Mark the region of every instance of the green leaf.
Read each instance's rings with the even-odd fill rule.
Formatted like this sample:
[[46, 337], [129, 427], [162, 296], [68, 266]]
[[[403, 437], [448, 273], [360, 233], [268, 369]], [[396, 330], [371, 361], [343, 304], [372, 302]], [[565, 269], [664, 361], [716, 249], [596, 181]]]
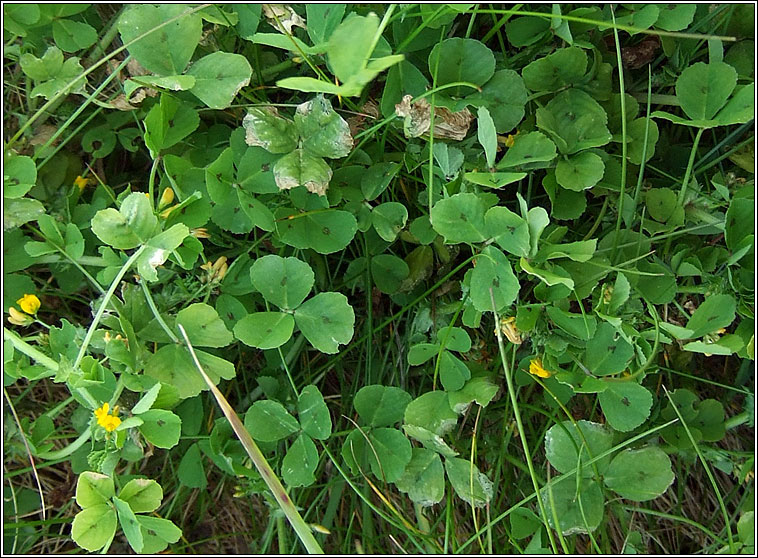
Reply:
[[491, 501], [493, 494], [493, 485], [491, 480], [484, 474], [480, 472], [477, 466], [467, 460], [454, 457], [448, 457], [445, 461], [445, 468], [447, 475], [456, 494], [466, 502], [475, 507], [483, 507]]
[[598, 399], [608, 424], [616, 430], [623, 432], [628, 432], [643, 424], [650, 414], [653, 402], [652, 396], [646, 388], [632, 381], [626, 382], [606, 382], [607, 388], [599, 394]]
[[[603, 518], [604, 499], [599, 483], [584, 478], [578, 491], [574, 476], [572, 478], [557, 485], [546, 487], [541, 490], [541, 498], [546, 509], [553, 509], [553, 513], [548, 513], [548, 521], [551, 528], [560, 530], [564, 535], [592, 532], [599, 526]], [[554, 524], [556, 516], [561, 527]], [[550, 500], [554, 503], [554, 509]]]
[[671, 217], [678, 205], [676, 193], [667, 188], [652, 188], [645, 193], [645, 201], [647, 210], [650, 216], [658, 222], [665, 223]]
[[444, 350], [440, 356], [440, 363], [439, 367], [440, 381], [446, 391], [456, 391], [462, 388], [464, 384], [471, 376], [469, 369], [463, 362], [448, 351]]
[[279, 115], [276, 107], [253, 107], [248, 109], [248, 113], [243, 120], [243, 126], [246, 132], [245, 141], [249, 146], [259, 146], [271, 153], [289, 153], [297, 147], [298, 135], [293, 122]]
[[588, 261], [592, 258], [596, 251], [597, 239], [581, 241], [560, 244], [551, 244], [544, 242], [537, 254], [536, 259], [543, 261], [545, 260], [561, 258], [567, 258], [573, 261], [580, 262], [584, 262]]
[[82, 508], [87, 508], [107, 503], [115, 494], [114, 483], [109, 476], [90, 471], [85, 471], [79, 475], [77, 482], [76, 493], [76, 502]]
[[669, 31], [683, 31], [692, 23], [697, 7], [695, 4], [671, 4], [658, 6], [659, 10], [658, 20], [655, 23], [655, 27]]
[[675, 275], [665, 266], [656, 262], [650, 263], [642, 260], [637, 267], [638, 271], [656, 275], [645, 275], [639, 276], [636, 287], [640, 294], [649, 302], [655, 304], [663, 304], [671, 302], [674, 298], [676, 294], [677, 285]]
[[189, 234], [188, 228], [182, 223], [177, 223], [167, 230], [162, 232], [151, 238], [145, 244], [145, 248], [140, 256], [136, 259], [136, 266], [140, 276], [149, 281], [154, 281], [158, 280], [156, 268], [164, 263], [172, 252], [182, 245], [183, 241]]
[[565, 158], [559, 159], [555, 171], [556, 180], [559, 185], [570, 190], [578, 192], [592, 187], [598, 183], [603, 177], [605, 170], [605, 165], [599, 155], [588, 151], [584, 151]]
[[137, 519], [143, 533], [144, 543], [143, 553], [155, 553], [162, 552], [166, 548], [168, 543], [174, 543], [178, 541], [182, 534], [181, 530], [169, 520], [157, 517], [138, 515]]
[[140, 431], [147, 440], [157, 447], [167, 449], [171, 448], [178, 443], [181, 432], [181, 419], [176, 415], [170, 411], [159, 409], [152, 409], [140, 415], [144, 422], [139, 428]]
[[753, 118], [755, 111], [755, 99], [754, 82], [744, 86], [739, 86], [736, 93], [732, 96], [721, 111], [717, 114], [716, 119], [717, 124], [722, 126], [748, 122]]
[[16, 155], [6, 156], [4, 161], [3, 178], [3, 196], [6, 198], [19, 198], [23, 196], [35, 185], [37, 178], [37, 171], [35, 163], [30, 157]]
[[58, 48], [54, 47], [48, 47], [42, 58], [38, 58], [32, 54], [27, 52], [20, 56], [19, 61], [21, 68], [25, 75], [38, 82], [43, 82], [52, 79], [58, 75], [63, 66], [64, 60], [62, 51]]
[[487, 406], [497, 394], [499, 387], [493, 383], [490, 377], [486, 376], [479, 376], [472, 378], [465, 383], [462, 389], [449, 393], [449, 403], [454, 412], [462, 414], [472, 402], [476, 401], [477, 404], [483, 407]]
[[509, 168], [536, 163], [543, 163], [551, 161], [556, 157], [556, 147], [554, 143], [542, 133], [536, 131], [523, 134], [519, 134], [514, 141], [513, 146], [509, 148], [498, 164], [498, 168]]
[[[278, 222], [276, 224], [278, 233], [285, 244], [301, 249], [310, 248], [321, 254], [328, 254], [336, 252], [346, 247], [353, 238], [357, 230], [357, 220], [349, 211], [336, 210], [318, 213], [308, 213], [301, 215], [292, 209], [284, 213], [277, 213]], [[294, 216], [289, 219], [282, 219], [287, 215]]]
[[485, 205], [480, 197], [472, 193], [460, 193], [438, 201], [431, 209], [431, 220], [434, 230], [445, 237], [446, 243], [473, 242], [481, 242], [486, 240], [484, 219]]
[[300, 305], [312, 289], [314, 282], [314, 275], [310, 266], [305, 262], [293, 257], [284, 258], [272, 254], [256, 259], [250, 270], [250, 276], [253, 284], [268, 302], [284, 309], [294, 309]]
[[[631, 162], [636, 165], [641, 165], [643, 156], [643, 148], [645, 144], [646, 118], [637, 118], [628, 124], [627, 129], [627, 134], [629, 143], [627, 154]], [[645, 161], [649, 161], [653, 157], [659, 136], [658, 126], [654, 120], [650, 119], [647, 125], [647, 147], [645, 153]]]
[[674, 475], [668, 455], [658, 447], [651, 446], [636, 450], [627, 449], [617, 454], [604, 474], [604, 482], [607, 487], [616, 492], [622, 497], [633, 501], [640, 502], [651, 500], [663, 494], [674, 481]]
[[317, 449], [314, 443], [307, 434], [301, 433], [295, 440], [287, 451], [282, 461], [281, 470], [282, 479], [290, 487], [309, 486], [315, 482], [314, 473], [318, 465], [319, 457]]
[[440, 329], [437, 332], [437, 339], [440, 345], [449, 350], [464, 353], [468, 352], [471, 348], [472, 345], [470, 337], [464, 329], [452, 326], [448, 326]]
[[494, 310], [499, 312], [507, 308], [516, 300], [519, 290], [519, 282], [512, 270], [509, 260], [501, 251], [492, 246], [487, 246], [476, 260], [476, 266], [470, 272], [470, 296], [475, 308], [480, 312], [493, 311], [493, 296], [495, 306]]
[[497, 135], [494, 122], [487, 108], [481, 106], [478, 110], [477, 127], [477, 135], [479, 142], [484, 149], [488, 168], [494, 167], [497, 148]]
[[137, 415], [145, 412], [151, 408], [157, 398], [161, 388], [162, 384], [158, 382], [144, 394], [131, 410], [132, 414]]
[[333, 32], [328, 43], [327, 50], [330, 68], [342, 84], [357, 76], [364, 70], [373, 51], [373, 40], [379, 26], [379, 19], [376, 14], [372, 13], [367, 16], [360, 16], [354, 15], [339, 24]]
[[492, 188], [501, 188], [506, 185], [520, 180], [526, 176], [526, 173], [522, 172], [515, 173], [505, 172], [468, 172], [464, 174], [465, 180], [481, 186]]
[[240, 319], [234, 327], [234, 336], [248, 346], [264, 349], [271, 349], [281, 346], [291, 338], [295, 323], [292, 315], [280, 312], [259, 312], [246, 315]]
[[439, 352], [440, 348], [439, 344], [420, 343], [412, 346], [408, 352], [407, 359], [409, 364], [413, 366], [418, 366], [436, 356]]
[[389, 427], [401, 420], [407, 406], [411, 400], [411, 396], [405, 391], [396, 387], [377, 385], [363, 386], [356, 394], [353, 403], [356, 411], [366, 424], [373, 427]]
[[118, 28], [123, 44], [128, 43], [154, 28], [159, 24], [178, 16], [176, 20], [151, 33], [128, 47], [129, 52], [146, 70], [162, 75], [181, 75], [193, 55], [202, 35], [202, 19], [197, 13], [181, 16], [187, 9], [187, 5], [167, 4], [165, 5], [133, 5], [128, 7], [119, 19]]
[[327, 4], [317, 3], [317, 4], [306, 4], [306, 19], [308, 23], [308, 34], [314, 44], [326, 42], [342, 20], [346, 6], [343, 4]]
[[[584, 363], [595, 376], [603, 376], [620, 373], [625, 370], [634, 355], [634, 349], [630, 343], [624, 339], [610, 323], [602, 322], [587, 342]], [[585, 332], [579, 332], [584, 336]]]
[[[586, 465], [589, 460], [600, 455], [611, 448], [613, 444], [613, 434], [611, 430], [600, 424], [583, 420], [579, 420], [576, 427], [571, 421], [564, 421], [551, 427], [545, 435], [545, 446], [546, 456], [551, 465], [561, 473], [567, 473], [579, 466], [579, 457], [581, 457], [581, 477], [589, 477], [594, 475], [593, 465]], [[610, 457], [606, 457], [594, 463], [601, 475], [610, 461]]]
[[74, 94], [85, 94], [85, 88], [87, 84], [86, 77], [79, 77], [84, 71], [77, 57], [71, 57], [65, 60], [65, 61], [51, 78], [43, 83], [37, 84], [32, 90], [30, 95], [32, 98], [41, 96], [49, 100], [59, 95]]
[[592, 339], [595, 335], [597, 327], [597, 321], [595, 317], [591, 315], [574, 314], [562, 310], [554, 306], [548, 306], [547, 311], [548, 317], [552, 320], [555, 325], [567, 333], [585, 341]]
[[686, 328], [692, 331], [691, 338], [697, 338], [728, 326], [735, 320], [736, 303], [733, 296], [726, 294], [719, 294], [706, 297], [702, 303], [688, 320]]
[[402, 492], [407, 494], [412, 501], [424, 507], [430, 506], [440, 502], [444, 495], [444, 469], [439, 454], [424, 448], [412, 448], [412, 456], [403, 474], [395, 483], [396, 487]]
[[[203, 379], [200, 375], [187, 349], [180, 345], [170, 344], [162, 347], [148, 359], [145, 365], [145, 373], [165, 384], [174, 386], [177, 390], [179, 396], [182, 400], [197, 395], [202, 391], [208, 389]], [[208, 375], [214, 383], [218, 383], [220, 378], [229, 379], [233, 378], [235, 374], [234, 365], [228, 361], [200, 350], [196, 352], [199, 361]]]
[[52, 26], [53, 38], [56, 44], [61, 50], [71, 53], [87, 48], [94, 44], [97, 40], [97, 31], [91, 26], [85, 23], [75, 21], [66, 19], [57, 19], [52, 22]]
[[425, 448], [435, 452], [445, 457], [453, 457], [459, 454], [458, 452], [449, 447], [440, 436], [429, 430], [423, 427], [414, 425], [404, 424], [403, 427], [405, 434], [421, 443]]
[[531, 45], [539, 41], [550, 28], [550, 20], [541, 17], [529, 16], [513, 18], [505, 24], [505, 28], [507, 37], [510, 43], [516, 47], [522, 47]]
[[686, 68], [678, 78], [676, 84], [676, 96], [684, 113], [692, 120], [708, 120], [714, 117], [726, 103], [736, 84], [737, 78], [737, 72], [733, 67], [723, 62], [714, 62], [707, 64], [699, 62]]
[[389, 254], [381, 254], [371, 258], [371, 266], [372, 276], [374, 283], [379, 290], [386, 294], [392, 294], [398, 291], [402, 283], [409, 275], [409, 268], [405, 261], [396, 256]]
[[303, 185], [308, 191], [322, 196], [325, 195], [332, 176], [332, 171], [328, 164], [320, 157], [316, 157], [299, 148], [277, 160], [273, 170], [275, 180], [278, 187], [283, 190], [290, 189]]
[[155, 480], [149, 479], [132, 479], [122, 488], [119, 494], [119, 498], [128, 504], [131, 510], [135, 513], [147, 513], [156, 510], [160, 505], [163, 498], [163, 491], [161, 486]]
[[378, 235], [387, 242], [393, 242], [407, 222], [408, 214], [406, 206], [398, 202], [387, 202], [379, 205], [374, 208], [371, 213], [372, 224]]
[[402, 166], [400, 163], [395, 163], [386, 162], [373, 165], [361, 173], [360, 184], [364, 198], [369, 201], [376, 199], [388, 186]]
[[119, 211], [112, 208], [105, 209], [97, 212], [93, 218], [91, 224], [92, 230], [101, 241], [115, 248], [122, 249], [132, 249], [152, 237], [157, 226], [157, 219], [153, 213], [149, 200], [143, 193], [133, 192], [122, 203]]
[[503, 206], [496, 206], [489, 209], [485, 215], [485, 222], [487, 235], [493, 238], [498, 245], [504, 250], [517, 256], [528, 257], [530, 248], [529, 229], [527, 222], [521, 217]]
[[115, 533], [117, 525], [117, 518], [115, 510], [108, 504], [100, 504], [85, 509], [76, 514], [73, 521], [71, 529], [71, 534], [72, 538], [76, 544], [88, 551], [93, 552], [98, 551], [110, 541], [111, 541]]
[[224, 323], [219, 317], [217, 311], [209, 305], [202, 303], [195, 303], [180, 311], [176, 317], [176, 323], [183, 326], [193, 346], [208, 347], [224, 347], [233, 341], [232, 333], [228, 331]]
[[[436, 44], [430, 52], [428, 60], [429, 71], [432, 76], [436, 76], [436, 86], [440, 86], [456, 82], [468, 82], [481, 87], [494, 75], [495, 65], [495, 59], [491, 50], [482, 43], [474, 39], [468, 39], [455, 37], [446, 39]], [[457, 86], [445, 91], [453, 96], [461, 96], [470, 92], [470, 87]]]
[[195, 84], [195, 77], [186, 75], [168, 76], [141, 75], [124, 81], [124, 92], [128, 101], [134, 92], [143, 87], [150, 87], [156, 89], [162, 89], [170, 91], [183, 91], [191, 89]]
[[443, 435], [455, 427], [459, 416], [451, 409], [449, 402], [447, 393], [440, 391], [432, 391], [424, 394], [415, 399], [408, 404], [405, 410], [404, 417], [404, 424], [421, 427], [439, 436]]
[[508, 68], [495, 72], [491, 79], [485, 83], [480, 92], [475, 92], [464, 99], [470, 104], [488, 109], [494, 122], [497, 132], [502, 133], [509, 132], [519, 124], [524, 116], [524, 110], [527, 100], [527, 91], [521, 76], [515, 71]]
[[196, 442], [190, 446], [182, 457], [177, 470], [178, 479], [181, 484], [190, 488], [197, 488], [204, 490], [207, 486], [207, 481], [200, 449]]
[[300, 425], [296, 419], [288, 413], [281, 403], [271, 400], [261, 400], [255, 402], [245, 414], [244, 425], [254, 439], [263, 442], [275, 442], [285, 438], [300, 430]]
[[3, 209], [3, 225], [4, 231], [9, 231], [36, 219], [41, 215], [45, 213], [45, 209], [41, 202], [37, 200], [26, 198], [12, 199], [4, 198]]
[[611, 139], [611, 135], [607, 128], [607, 115], [604, 109], [584, 91], [573, 88], [556, 95], [545, 107], [538, 108], [536, 112], [537, 126], [550, 135], [561, 153], [568, 155], [593, 147], [597, 147], [607, 144]]
[[522, 71], [525, 85], [532, 91], [556, 91], [570, 85], [578, 83], [584, 76], [587, 69], [587, 56], [581, 48], [573, 47], [559, 49], [553, 53], [529, 63]]
[[127, 503], [118, 498], [114, 497], [113, 501], [118, 514], [118, 519], [127, 540], [134, 551], [141, 554], [143, 548], [143, 538], [140, 526], [134, 513]]
[[216, 109], [224, 109], [230, 106], [240, 89], [248, 85], [252, 74], [252, 69], [247, 59], [239, 54], [217, 51], [206, 56], [193, 63], [187, 74], [195, 77], [195, 85], [191, 88], [192, 93], [209, 107]]
[[317, 294], [295, 310], [294, 316], [296, 324], [308, 341], [317, 349], [324, 353], [333, 354], [337, 352], [340, 344], [347, 344], [352, 338], [355, 319], [354, 313], [345, 296], [340, 293], [327, 292]]
[[319, 390], [315, 385], [308, 385], [301, 391], [297, 404], [299, 421], [304, 432], [311, 437], [320, 440], [325, 440], [330, 437], [332, 425], [329, 411]]
[[11, 33], [24, 37], [27, 35], [27, 28], [36, 23], [40, 18], [40, 7], [36, 4], [9, 4], [3, 7], [3, 28]]
[[295, 126], [302, 139], [302, 148], [311, 155], [317, 157], [340, 158], [348, 155], [353, 147], [353, 139], [347, 122], [333, 110], [330, 102], [322, 94], [313, 99], [297, 106], [295, 117]]
[[187, 104], [167, 94], [161, 94], [160, 104], [155, 104], [145, 117], [145, 145], [155, 154], [175, 145], [188, 136], [199, 126], [200, 120], [198, 112]]
[[392, 428], [374, 428], [369, 434], [369, 440], [373, 450], [369, 447], [369, 463], [374, 476], [387, 482], [396, 482], [402, 475], [412, 456], [412, 450], [410, 442], [399, 430]]

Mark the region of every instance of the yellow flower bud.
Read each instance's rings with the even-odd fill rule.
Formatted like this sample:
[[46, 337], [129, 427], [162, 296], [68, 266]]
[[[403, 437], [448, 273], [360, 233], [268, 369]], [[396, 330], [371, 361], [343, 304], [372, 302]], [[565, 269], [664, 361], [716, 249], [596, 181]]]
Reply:
[[520, 333], [515, 324], [515, 317], [506, 317], [500, 319], [500, 328], [501, 332], [505, 335], [510, 342], [518, 345], [524, 343]]
[[195, 228], [190, 230], [190, 234], [194, 237], [199, 239], [202, 238], [210, 238], [210, 235], [208, 233], [206, 228]]
[[16, 308], [10, 306], [8, 321], [14, 325], [25, 326], [31, 325], [33, 322], [33, 318], [30, 316], [17, 310]]
[[170, 205], [173, 201], [175, 197], [174, 192], [171, 187], [167, 187], [163, 192], [159, 201], [158, 208], [159, 210], [164, 208]]
[[37, 296], [33, 294], [24, 294], [22, 298], [17, 300], [16, 302], [23, 311], [31, 315], [35, 315], [41, 306], [41, 302]]

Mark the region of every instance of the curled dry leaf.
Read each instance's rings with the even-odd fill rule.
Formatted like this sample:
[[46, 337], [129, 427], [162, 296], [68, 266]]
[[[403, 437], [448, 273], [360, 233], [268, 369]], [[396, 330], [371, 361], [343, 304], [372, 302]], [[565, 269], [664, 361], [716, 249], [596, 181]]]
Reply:
[[292, 34], [292, 27], [297, 26], [307, 29], [305, 20], [296, 13], [289, 5], [283, 4], [262, 4], [262, 10], [263, 14], [271, 25], [281, 32], [288, 34]]
[[[412, 95], [405, 95], [400, 103], [395, 105], [395, 111], [397, 115], [404, 118], [404, 132], [407, 137], [416, 137], [428, 135], [431, 123], [431, 107], [426, 99], [421, 99], [411, 104]], [[464, 139], [468, 131], [471, 121], [475, 118], [467, 108], [457, 112], [453, 112], [443, 107], [435, 107], [434, 136], [438, 138], [452, 139], [458, 141]]]

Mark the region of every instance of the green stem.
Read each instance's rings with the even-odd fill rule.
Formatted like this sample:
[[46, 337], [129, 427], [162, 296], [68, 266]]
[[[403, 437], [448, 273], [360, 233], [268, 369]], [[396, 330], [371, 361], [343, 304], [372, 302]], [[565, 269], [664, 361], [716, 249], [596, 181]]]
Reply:
[[611, 263], [615, 263], [621, 223], [623, 216], [624, 200], [626, 184], [627, 152], [627, 133], [624, 74], [621, 56], [621, 49], [618, 34], [618, 30], [615, 26], [616, 22], [614, 9], [611, 6], [611, 14], [614, 25], [613, 31], [616, 50], [617, 66], [619, 78], [621, 118], [622, 136], [622, 148], [621, 179], [617, 219], [614, 236], [613, 247], [610, 259]]
[[[498, 314], [496, 310], [496, 306], [492, 290], [490, 287], [490, 294], [492, 302], [492, 309], [496, 326], [495, 330], [502, 364], [504, 371], [510, 400], [513, 407], [514, 416], [524, 452], [532, 483], [537, 497], [537, 501], [541, 516], [547, 532], [554, 553], [558, 553], [555, 539], [549, 525], [548, 517], [540, 494], [541, 490], [536, 475], [532, 461], [525, 431], [522, 422], [515, 390], [513, 383], [510, 367], [508, 365], [501, 330], [497, 326], [500, 322]], [[567, 550], [564, 546], [564, 552], [568, 554]]]
[[113, 281], [110, 287], [103, 297], [103, 300], [88, 330], [84, 340], [73, 365], [73, 369], [77, 369], [85, 355], [88, 346], [110, 300], [125, 274], [142, 253], [145, 248], [145, 244], [138, 249], [132, 255], [123, 266]]

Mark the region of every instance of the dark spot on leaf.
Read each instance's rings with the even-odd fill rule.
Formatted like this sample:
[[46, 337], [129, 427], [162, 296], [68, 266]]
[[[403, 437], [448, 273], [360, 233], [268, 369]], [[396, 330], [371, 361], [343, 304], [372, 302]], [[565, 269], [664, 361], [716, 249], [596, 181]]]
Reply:
[[235, 214], [239, 212], [240, 208], [239, 207], [235, 207], [233, 210], [233, 211]]
[[201, 329], [206, 329], [207, 325], [208, 324], [202, 324], [201, 327]]
[[102, 142], [98, 141], [93, 141], [92, 146], [94, 150], [100, 149], [101, 145], [102, 147]]
[[172, 119], [171, 118], [168, 122], [169, 127], [173, 127], [174, 125], [174, 120]]
[[467, 222], [467, 217], [464, 213], [460, 213], [460, 215], [459, 217], [462, 221]]
[[229, 320], [233, 320], [235, 319], [235, 315], [234, 317], [233, 313], [229, 312], [228, 314], [227, 312], [227, 316]]
[[532, 158], [534, 156], [531, 154], [525, 154], [524, 153], [523, 158], [528, 159]]
[[281, 286], [285, 286], [287, 282], [287, 277], [285, 276], [283, 277], [282, 278], [280, 284]]
[[157, 420], [157, 425], [160, 427], [164, 426], [166, 423], [162, 419], [158, 419], [160, 420]]
[[630, 406], [630, 402], [627, 397], [623, 397], [621, 400], [621, 403], [625, 406]]
[[326, 324], [328, 324], [332, 322], [330, 318], [327, 316], [322, 316], [322, 321]]
[[265, 163], [261, 165], [261, 168], [262, 172], [268, 172], [270, 169], [270, 165], [267, 163]]
[[568, 114], [567, 112], [567, 117], [570, 121], [574, 121], [576, 117], [576, 116], [574, 113], [570, 112]]
[[217, 173], [215, 176], [216, 180], [221, 181], [222, 175], [221, 173]]
[[273, 330], [271, 328], [267, 328], [266, 331], [267, 334], [271, 334]]
[[324, 235], [329, 236], [331, 232], [329, 228], [328, 227], [324, 227], [322, 231]]
[[12, 184], [17, 185], [21, 182], [16, 178], [14, 176], [11, 180]]

